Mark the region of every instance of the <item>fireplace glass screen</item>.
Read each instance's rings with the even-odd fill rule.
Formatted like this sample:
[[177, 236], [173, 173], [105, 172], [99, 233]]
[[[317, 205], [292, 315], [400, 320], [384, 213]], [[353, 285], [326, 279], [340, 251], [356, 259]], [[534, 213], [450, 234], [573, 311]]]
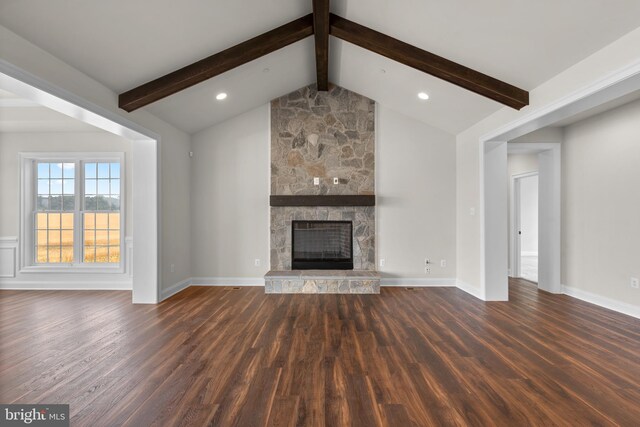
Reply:
[[292, 221], [292, 269], [324, 269], [353, 270], [352, 239], [352, 221]]

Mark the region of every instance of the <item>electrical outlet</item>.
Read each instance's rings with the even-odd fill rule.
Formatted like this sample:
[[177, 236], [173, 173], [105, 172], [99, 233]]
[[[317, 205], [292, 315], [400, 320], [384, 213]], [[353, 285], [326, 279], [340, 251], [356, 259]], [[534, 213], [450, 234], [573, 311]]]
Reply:
[[261, 264], [261, 260], [259, 259], [255, 259], [254, 261], [254, 265], [255, 267], [259, 267]]
[[429, 267], [425, 267], [424, 272], [425, 270], [425, 274], [430, 274], [431, 272], [431, 268]]
[[636, 289], [640, 288], [640, 283], [638, 278], [632, 277], [630, 281], [630, 284], [632, 288], [636, 288]]
[[175, 264], [171, 264], [170, 267], [170, 272], [174, 273], [175, 271]]
[[380, 267], [384, 267], [385, 265], [385, 259], [380, 259], [379, 261], [379, 265]]
[[447, 264], [446, 260], [442, 259], [444, 260], [441, 260], [440, 265], [442, 268], [446, 268]]
[[429, 266], [431, 263], [429, 258], [425, 258], [425, 266]]
[[334, 177], [333, 180], [333, 184], [335, 185], [339, 184], [339, 179], [338, 177]]
[[318, 177], [314, 177], [313, 182], [315, 186], [321, 185], [320, 184], [320, 178]]

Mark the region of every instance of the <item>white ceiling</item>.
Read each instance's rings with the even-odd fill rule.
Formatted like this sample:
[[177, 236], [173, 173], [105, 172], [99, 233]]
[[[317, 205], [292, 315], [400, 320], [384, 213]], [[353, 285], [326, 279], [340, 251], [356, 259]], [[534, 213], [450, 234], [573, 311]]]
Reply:
[[[311, 0], [112, 0], [108, 1], [64, 0], [44, 2], [37, 0], [0, 0], [0, 23], [119, 93], [311, 12]], [[461, 0], [444, 2], [437, 0], [333, 0], [332, 11], [357, 22], [526, 89], [530, 90], [640, 25], [640, 0]], [[343, 42], [331, 40], [330, 80], [431, 125], [452, 133], [458, 133], [500, 108], [499, 104]], [[187, 132], [193, 133], [314, 81], [313, 43], [310, 38], [245, 65], [145, 108]], [[431, 95], [429, 102], [417, 102], [416, 95], [422, 89]], [[212, 97], [222, 89], [230, 95], [224, 102], [216, 102]]]
[[0, 133], [43, 132], [102, 132], [102, 130], [76, 119], [60, 113], [29, 100], [19, 97], [7, 91], [0, 89]]

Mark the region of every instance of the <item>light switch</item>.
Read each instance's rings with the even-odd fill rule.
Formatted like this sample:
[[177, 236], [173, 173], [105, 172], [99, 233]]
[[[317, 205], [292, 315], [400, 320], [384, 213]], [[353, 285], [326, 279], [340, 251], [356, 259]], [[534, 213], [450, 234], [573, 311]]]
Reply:
[[314, 177], [314, 181], [313, 181], [316, 186], [320, 185], [320, 178], [318, 177]]

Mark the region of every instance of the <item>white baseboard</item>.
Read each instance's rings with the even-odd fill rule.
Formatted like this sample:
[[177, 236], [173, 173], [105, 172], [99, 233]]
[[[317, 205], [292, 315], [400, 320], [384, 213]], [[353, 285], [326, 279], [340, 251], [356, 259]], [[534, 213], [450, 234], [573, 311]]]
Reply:
[[562, 290], [564, 294], [599, 306], [605, 308], [640, 319], [640, 307], [606, 297], [576, 288], [564, 285], [562, 285]]
[[481, 300], [485, 300], [481, 294], [481, 290], [463, 281], [458, 279], [456, 282], [456, 287], [461, 290]]
[[380, 284], [382, 287], [456, 287], [456, 278], [424, 278], [420, 277], [418, 278], [382, 278]]
[[253, 278], [233, 277], [195, 277], [191, 279], [191, 285], [204, 286], [264, 286], [265, 282], [264, 277]]
[[101, 282], [92, 281], [90, 287], [86, 286], [88, 282], [80, 282], [76, 285], [67, 281], [36, 281], [0, 280], [0, 290], [125, 290], [132, 291], [132, 281], [112, 282], [107, 281]]
[[192, 278], [188, 278], [169, 287], [167, 289], [163, 289], [160, 294], [160, 302], [178, 293], [183, 290], [189, 288], [192, 283]]

